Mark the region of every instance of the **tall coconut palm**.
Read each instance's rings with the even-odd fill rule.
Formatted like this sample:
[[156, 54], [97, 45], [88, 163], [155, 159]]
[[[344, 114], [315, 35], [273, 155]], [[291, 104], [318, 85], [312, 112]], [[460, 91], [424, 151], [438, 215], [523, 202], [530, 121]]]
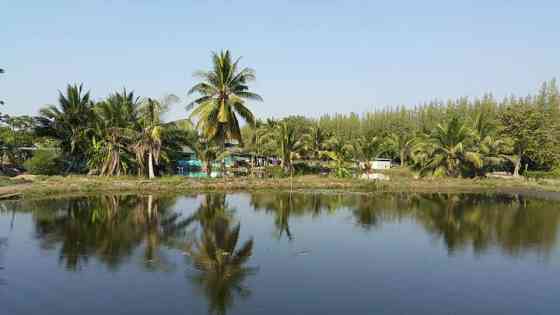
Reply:
[[78, 85], [68, 85], [64, 94], [59, 90], [59, 102], [58, 106], [50, 105], [40, 110], [40, 115], [37, 119], [38, 125], [37, 132], [39, 136], [49, 136], [60, 141], [60, 146], [63, 152], [68, 155], [70, 161], [69, 170], [75, 170], [79, 168], [79, 164], [85, 160], [85, 153], [90, 143], [89, 136], [94, 118], [93, 103], [90, 98], [90, 93], [83, 90], [82, 84]]
[[261, 96], [250, 91], [248, 83], [255, 79], [255, 71], [249, 68], [238, 69], [240, 58], [233, 60], [229, 51], [225, 51], [211, 54], [213, 63], [211, 71], [199, 71], [194, 75], [203, 81], [196, 84], [188, 91], [189, 95], [196, 94], [200, 96], [187, 106], [187, 110], [193, 110], [189, 117], [197, 119], [197, 127], [208, 140], [218, 142], [222, 147], [226, 140], [237, 140], [242, 146], [243, 142], [238, 115], [251, 125], [255, 125], [255, 119], [253, 114], [246, 105], [247, 100], [263, 101]]
[[420, 172], [430, 170], [436, 175], [460, 176], [465, 169], [480, 169], [483, 165], [482, 155], [474, 148], [473, 143], [474, 135], [472, 130], [464, 123], [460, 121], [458, 117], [454, 117], [449, 122], [438, 125], [431, 133], [428, 140], [424, 147], [429, 156], [429, 162], [426, 163], [425, 169]]
[[131, 146], [136, 155], [136, 159], [139, 167], [139, 176], [144, 173], [146, 158], [148, 163], [148, 167], [149, 179], [155, 178], [154, 165], [159, 165], [159, 161], [162, 148], [162, 140], [164, 129], [161, 123], [160, 118], [162, 107], [161, 103], [155, 100], [148, 98], [140, 108], [140, 118], [141, 130], [138, 134], [134, 144]]

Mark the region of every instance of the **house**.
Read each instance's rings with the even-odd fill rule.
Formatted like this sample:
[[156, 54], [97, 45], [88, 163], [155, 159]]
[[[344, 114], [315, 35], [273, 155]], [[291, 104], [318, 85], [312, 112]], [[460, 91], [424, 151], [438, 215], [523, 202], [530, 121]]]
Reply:
[[371, 168], [374, 170], [379, 170], [390, 169], [391, 167], [391, 159], [377, 158], [370, 162], [371, 164]]

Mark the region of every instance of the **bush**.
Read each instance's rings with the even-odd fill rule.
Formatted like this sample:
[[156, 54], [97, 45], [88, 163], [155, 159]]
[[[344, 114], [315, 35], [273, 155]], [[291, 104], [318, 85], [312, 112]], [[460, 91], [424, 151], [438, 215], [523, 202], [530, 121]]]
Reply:
[[310, 174], [316, 175], [321, 173], [322, 171], [325, 172], [325, 169], [319, 165], [310, 165], [309, 163], [303, 162], [298, 162], [293, 164], [294, 170], [294, 175], [312, 175]]
[[45, 150], [39, 150], [34, 153], [32, 158], [24, 162], [24, 168], [29, 172], [34, 175], [56, 175], [61, 173], [62, 168], [62, 164], [59, 155], [55, 151]]
[[281, 178], [286, 177], [286, 175], [282, 167], [278, 165], [276, 166], [267, 166], [266, 168], [266, 172], [267, 176], [274, 178]]

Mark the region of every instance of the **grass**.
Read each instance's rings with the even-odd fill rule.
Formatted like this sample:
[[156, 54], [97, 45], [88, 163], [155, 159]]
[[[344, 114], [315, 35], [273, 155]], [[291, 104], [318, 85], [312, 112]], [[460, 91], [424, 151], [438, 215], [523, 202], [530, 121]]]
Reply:
[[414, 178], [411, 173], [401, 169], [394, 169], [384, 172], [391, 179], [387, 181], [370, 181], [355, 179], [342, 179], [313, 175], [290, 178], [269, 178], [265, 179], [251, 178], [193, 179], [177, 176], [168, 176], [151, 180], [135, 177], [125, 177], [69, 176], [33, 176], [21, 179], [14, 179], [0, 178], [0, 197], [10, 195], [19, 194], [26, 198], [38, 198], [56, 195], [104, 193], [136, 192], [141, 193], [172, 193], [206, 191], [244, 191], [267, 190], [327, 190], [357, 192], [485, 192], [524, 192], [528, 191], [543, 192], [560, 192], [560, 181], [550, 180], [496, 179]]

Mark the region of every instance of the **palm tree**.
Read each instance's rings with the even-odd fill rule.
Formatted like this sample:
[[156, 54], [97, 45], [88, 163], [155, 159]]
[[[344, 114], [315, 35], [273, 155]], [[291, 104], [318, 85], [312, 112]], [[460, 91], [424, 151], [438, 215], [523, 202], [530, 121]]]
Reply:
[[120, 92], [116, 92], [110, 96], [104, 101], [100, 102], [95, 105], [95, 110], [97, 114], [102, 120], [105, 126], [138, 130], [140, 129], [139, 123], [140, 121], [139, 116], [140, 112], [139, 110], [141, 103], [140, 97], [135, 96], [133, 91], [128, 91], [124, 89]]
[[126, 174], [134, 162], [130, 149], [135, 138], [138, 138], [138, 134], [142, 132], [139, 116], [139, 109], [140, 99], [134, 96], [134, 92], [128, 92], [124, 89], [121, 93], [117, 92], [104, 101], [96, 104], [94, 109], [97, 116], [95, 123], [95, 127], [89, 149], [89, 155], [88, 166], [92, 169], [97, 171], [101, 175], [109, 176]]
[[455, 177], [461, 175], [464, 170], [469, 168], [480, 169], [483, 165], [482, 155], [474, 149], [473, 143], [474, 135], [472, 130], [464, 123], [460, 121], [458, 117], [454, 117], [448, 122], [443, 124], [439, 124], [432, 132], [428, 138], [428, 142], [421, 145], [429, 157], [429, 161], [425, 165], [421, 172], [428, 170], [432, 171], [434, 175], [446, 175]]
[[274, 141], [270, 141], [274, 138], [269, 135], [274, 132], [277, 121], [273, 119], [267, 119], [266, 121], [256, 120], [255, 127], [250, 134], [250, 149], [255, 152], [259, 155], [270, 155], [274, 154]]
[[325, 128], [320, 125], [320, 123], [316, 123], [316, 125], [312, 127], [310, 133], [310, 137], [309, 150], [313, 159], [320, 160], [323, 153], [326, 149], [328, 141], [331, 137], [331, 135]]
[[351, 160], [355, 150], [355, 148], [352, 144], [348, 143], [339, 137], [332, 137], [327, 143], [328, 151], [324, 152], [326, 156], [333, 161], [336, 176], [341, 178], [351, 176], [350, 172], [346, 166]]
[[141, 131], [138, 135], [136, 140], [132, 147], [136, 155], [136, 159], [139, 167], [139, 176], [144, 173], [146, 158], [148, 161], [148, 168], [149, 178], [152, 179], [155, 177], [154, 170], [154, 164], [159, 165], [160, 154], [162, 149], [162, 140], [164, 129], [161, 123], [160, 118], [162, 107], [158, 101], [148, 98], [139, 110], [141, 114], [140, 121], [142, 127]]
[[250, 294], [250, 290], [242, 285], [246, 277], [255, 273], [257, 269], [244, 266], [252, 255], [253, 239], [248, 240], [237, 250], [240, 228], [239, 224], [231, 228], [227, 219], [219, 218], [203, 230], [199, 239], [195, 239], [192, 243], [187, 245], [186, 252], [190, 257], [193, 265], [200, 273], [192, 277], [193, 282], [199, 286], [208, 299], [209, 307], [209, 314], [226, 314], [228, 308], [233, 305], [235, 292], [243, 297]]
[[412, 148], [413, 148], [415, 140], [414, 136], [408, 132], [401, 132], [399, 133], [393, 133], [389, 134], [386, 140], [386, 145], [388, 150], [397, 153], [399, 157], [400, 161], [400, 166], [403, 167], [405, 166], [407, 158], [410, 156]]
[[84, 92], [82, 84], [78, 85], [68, 85], [64, 94], [59, 90], [59, 102], [58, 106], [50, 105], [40, 110], [40, 115], [37, 119], [38, 125], [37, 132], [39, 136], [49, 136], [60, 141], [60, 146], [63, 152], [68, 155], [70, 162], [68, 170], [77, 169], [81, 166], [79, 164], [85, 160], [85, 153], [89, 145], [89, 141], [88, 136], [91, 132], [91, 127], [94, 120], [93, 102], [91, 101], [89, 92]]
[[128, 147], [133, 138], [133, 134], [131, 130], [124, 128], [112, 127], [114, 128], [106, 128], [102, 130], [98, 138], [94, 136], [89, 150], [88, 168], [89, 166], [91, 172], [96, 172], [102, 176], [118, 176], [127, 174], [132, 162], [129, 156]]
[[223, 147], [226, 140], [236, 139], [242, 146], [243, 142], [238, 115], [251, 125], [255, 125], [255, 119], [252, 113], [246, 105], [246, 100], [263, 101], [259, 95], [249, 91], [248, 83], [255, 79], [255, 71], [249, 68], [238, 69], [240, 58], [233, 60], [229, 51], [225, 50], [219, 53], [212, 53], [213, 67], [211, 71], [200, 71], [194, 74], [203, 81], [196, 84], [188, 91], [189, 95], [196, 94], [200, 96], [187, 106], [187, 110], [194, 109], [189, 117], [197, 117], [197, 129], [201, 130], [204, 137], [210, 141], [215, 141]]
[[371, 164], [371, 160], [377, 158], [386, 151], [385, 147], [381, 140], [377, 136], [367, 135], [365, 136], [357, 137], [354, 141], [353, 147], [357, 158], [365, 162], [365, 169], [368, 174], [371, 170], [372, 166]]
[[282, 159], [281, 163], [284, 170], [289, 171], [293, 171], [293, 160], [304, 150], [309, 137], [305, 132], [304, 128], [286, 120], [284, 120], [275, 125], [274, 131], [268, 136], [273, 136], [277, 146], [277, 148]]
[[496, 139], [495, 137], [487, 136], [480, 142], [480, 152], [483, 157], [484, 164], [490, 166], [498, 166], [502, 165], [506, 162], [511, 164], [515, 166], [519, 158], [515, 155], [513, 153], [514, 148], [512, 139], [506, 138]]

